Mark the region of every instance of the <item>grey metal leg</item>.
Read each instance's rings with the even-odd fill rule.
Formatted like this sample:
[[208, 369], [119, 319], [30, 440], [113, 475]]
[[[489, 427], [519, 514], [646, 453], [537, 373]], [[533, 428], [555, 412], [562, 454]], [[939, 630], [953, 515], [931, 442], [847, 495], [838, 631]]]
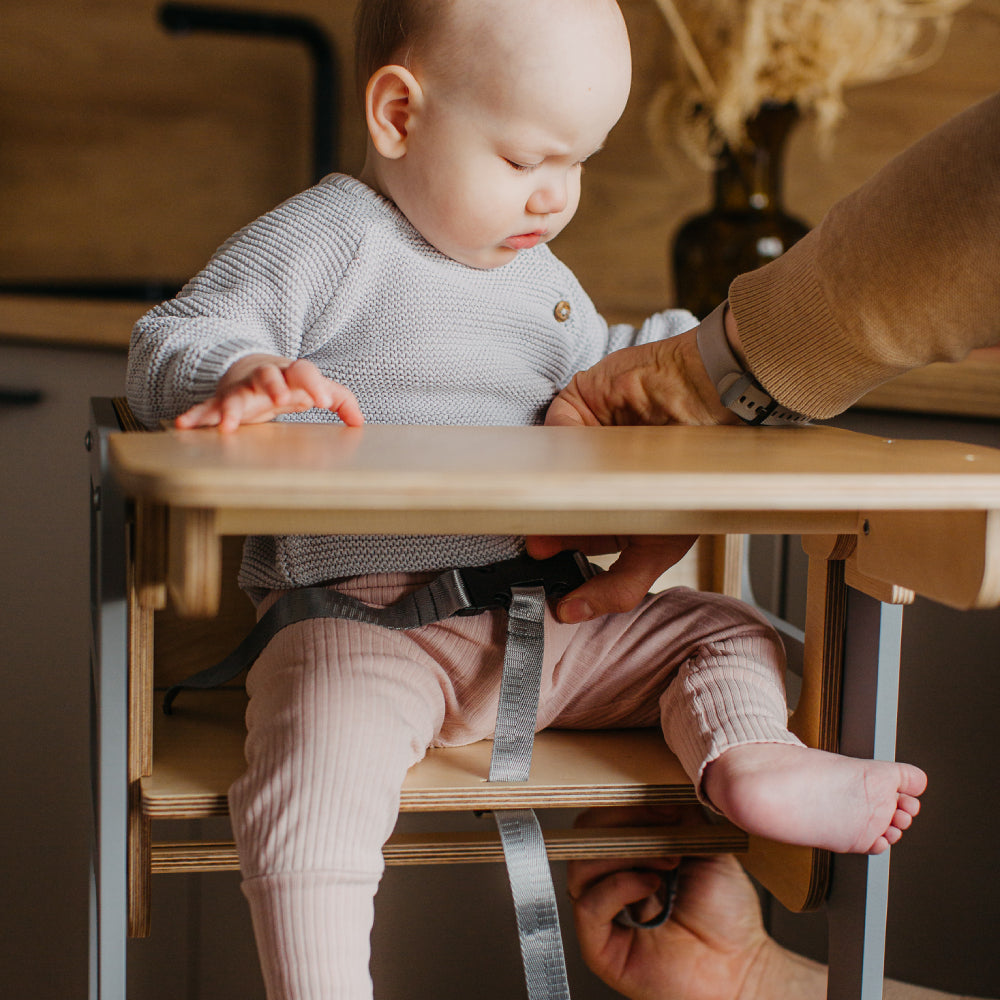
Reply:
[[[852, 589], [848, 594], [840, 752], [855, 757], [894, 760], [895, 752], [902, 606], [885, 605]], [[889, 851], [875, 857], [840, 855], [834, 859], [832, 888], [828, 903], [830, 977], [828, 987], [828, 1000], [876, 1000], [883, 995], [884, 951], [889, 872]]]
[[93, 400], [93, 418], [87, 442], [91, 455], [91, 748], [92, 814], [89, 1000], [126, 1000], [127, 895], [126, 852], [127, 806], [127, 610], [124, 501], [107, 470], [106, 450], [108, 433], [119, 428], [110, 400]]

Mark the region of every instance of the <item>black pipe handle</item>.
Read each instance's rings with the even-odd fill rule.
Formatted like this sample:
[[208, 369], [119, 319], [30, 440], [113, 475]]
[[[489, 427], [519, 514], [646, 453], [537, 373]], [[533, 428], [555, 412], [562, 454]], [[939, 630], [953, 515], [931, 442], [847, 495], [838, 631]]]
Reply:
[[43, 401], [43, 393], [39, 390], [14, 388], [0, 387], [0, 407], [25, 407], [37, 405]]
[[338, 65], [334, 46], [328, 35], [317, 22], [304, 16], [169, 1], [161, 5], [158, 12], [160, 23], [170, 32], [179, 33], [201, 30], [301, 41], [306, 47], [311, 59], [313, 74], [313, 99], [312, 103], [313, 131], [313, 172], [315, 182], [336, 168], [338, 82]]

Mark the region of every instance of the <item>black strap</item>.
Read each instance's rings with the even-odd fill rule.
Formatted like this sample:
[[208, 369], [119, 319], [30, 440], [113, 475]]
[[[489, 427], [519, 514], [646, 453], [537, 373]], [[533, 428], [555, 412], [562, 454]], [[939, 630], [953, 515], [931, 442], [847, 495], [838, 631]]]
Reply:
[[548, 596], [557, 597], [568, 593], [593, 575], [593, 570], [580, 553], [567, 551], [542, 561], [525, 555], [487, 566], [448, 570], [428, 584], [385, 607], [373, 607], [329, 587], [300, 588], [283, 594], [259, 620], [239, 646], [224, 659], [171, 687], [164, 696], [163, 711], [171, 715], [173, 702], [181, 691], [210, 689], [229, 682], [253, 664], [273, 637], [286, 626], [315, 618], [342, 618], [399, 630], [413, 629], [457, 615], [477, 614], [485, 610], [510, 607], [512, 588], [516, 586], [542, 586]]

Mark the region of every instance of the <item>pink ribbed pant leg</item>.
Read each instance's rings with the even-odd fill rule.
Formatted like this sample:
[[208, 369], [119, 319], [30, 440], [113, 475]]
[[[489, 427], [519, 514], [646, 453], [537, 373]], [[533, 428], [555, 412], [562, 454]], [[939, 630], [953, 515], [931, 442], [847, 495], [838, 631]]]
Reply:
[[[327, 618], [286, 628], [273, 640], [250, 673], [246, 773], [230, 790], [230, 807], [269, 1000], [370, 1000], [369, 943], [374, 896], [383, 868], [381, 849], [395, 822], [402, 777], [429, 745], [462, 745], [491, 735], [495, 719], [506, 624], [502, 613], [459, 618], [406, 633]], [[739, 602], [678, 588], [647, 599], [636, 611], [566, 627], [547, 614], [538, 727], [603, 728], [662, 724], [667, 740], [695, 780], [706, 764], [730, 745], [759, 741], [798, 742], [786, 731], [780, 642], [766, 623]], [[371, 603], [389, 603], [411, 586], [398, 577], [362, 578], [340, 587]]]
[[[456, 619], [431, 628], [406, 633], [335, 619], [314, 620], [285, 628], [273, 639], [250, 672], [246, 746], [247, 772], [230, 788], [230, 809], [268, 1000], [371, 1000], [372, 989], [368, 967], [373, 900], [383, 869], [381, 849], [397, 818], [400, 787], [408, 767], [422, 757], [449, 715], [456, 715], [460, 701], [483, 720], [473, 739], [490, 735], [496, 706], [460, 679], [483, 674], [482, 659], [489, 658], [488, 674], [498, 674], [497, 657], [502, 656], [503, 622], [490, 616]], [[340, 586], [371, 603], [389, 603], [405, 590], [395, 575]]]
[[574, 629], [552, 621], [546, 630], [547, 656], [555, 658], [551, 674], [547, 672], [539, 718], [540, 726], [582, 729], [661, 725], [667, 742], [699, 790], [703, 768], [731, 746], [762, 742], [801, 744], [787, 729], [788, 714], [784, 688], [784, 651], [779, 637], [765, 620], [744, 603], [723, 596], [676, 588], [646, 598], [634, 612], [603, 617]]

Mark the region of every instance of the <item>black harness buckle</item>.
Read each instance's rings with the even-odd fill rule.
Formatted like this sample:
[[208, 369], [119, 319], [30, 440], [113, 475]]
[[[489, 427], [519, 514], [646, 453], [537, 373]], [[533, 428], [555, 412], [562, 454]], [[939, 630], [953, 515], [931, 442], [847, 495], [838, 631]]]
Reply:
[[562, 597], [578, 587], [595, 575], [593, 568], [581, 552], [568, 550], [543, 560], [534, 559], [525, 553], [515, 558], [491, 565], [457, 569], [471, 604], [468, 608], [458, 611], [458, 616], [473, 615], [486, 610], [501, 608], [509, 610], [512, 598], [511, 588], [517, 586], [543, 586], [548, 597]]

